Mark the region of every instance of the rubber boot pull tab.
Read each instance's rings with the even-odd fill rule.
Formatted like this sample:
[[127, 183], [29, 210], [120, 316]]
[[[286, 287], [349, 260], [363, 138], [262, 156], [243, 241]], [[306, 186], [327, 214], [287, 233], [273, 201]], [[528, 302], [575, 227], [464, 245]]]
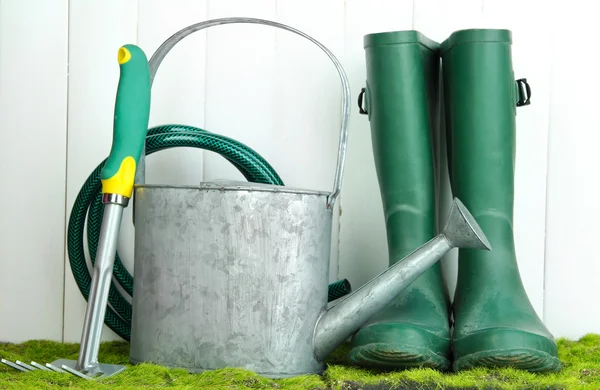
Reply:
[[528, 83], [526, 78], [523, 78], [516, 80], [518, 95], [518, 100], [516, 104], [517, 107], [525, 106], [530, 104], [531, 93], [531, 89]]
[[366, 90], [367, 89], [363, 87], [360, 92], [358, 96], [358, 101], [359, 113], [365, 115], [369, 114], [368, 113], [368, 111], [363, 108], [363, 100]]

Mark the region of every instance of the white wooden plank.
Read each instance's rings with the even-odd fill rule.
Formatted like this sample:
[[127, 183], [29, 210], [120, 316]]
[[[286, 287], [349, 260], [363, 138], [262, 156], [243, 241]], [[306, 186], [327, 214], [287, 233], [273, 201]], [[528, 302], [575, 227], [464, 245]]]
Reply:
[[[167, 124], [182, 124], [204, 128], [205, 39], [206, 35], [201, 31], [193, 34], [178, 43], [167, 55], [160, 65], [152, 86], [151, 111], [149, 127]], [[207, 1], [189, 0], [180, 0], [168, 2], [153, 0], [142, 0], [139, 5], [137, 43], [150, 59], [161, 44], [177, 31], [206, 19]], [[174, 148], [152, 154], [146, 158], [146, 184], [197, 184], [202, 180], [203, 150], [188, 148]], [[120, 257], [127, 269], [133, 274], [134, 248], [134, 228], [132, 219], [133, 207], [128, 207], [124, 212], [118, 249]]]
[[[270, 162], [275, 166], [286, 186], [331, 191], [333, 187], [341, 125], [341, 81], [335, 66], [323, 51], [312, 42], [289, 31], [276, 29], [276, 49], [274, 82], [276, 86], [272, 108], [273, 124], [274, 129], [271, 147], [280, 153], [273, 153]], [[344, 2], [325, 2], [317, 0], [294, 2], [279, 0], [277, 4], [277, 21], [302, 31], [322, 43], [341, 61], [343, 57], [345, 44], [344, 27]], [[334, 211], [335, 220], [332, 235], [332, 245], [329, 281], [337, 280], [338, 230], [339, 200]], [[349, 104], [354, 103], [351, 97]]]
[[572, 1], [558, 3], [556, 10], [547, 9], [548, 20], [557, 20], [553, 27], [553, 37], [545, 37], [554, 41], [552, 62], [538, 66], [552, 67], [548, 170], [544, 320], [556, 337], [567, 337], [576, 339], [587, 333], [600, 333], [600, 312], [596, 309], [598, 305], [600, 265], [598, 261], [598, 221], [600, 217], [600, 204], [597, 199], [600, 185], [597, 179], [600, 160], [598, 149], [600, 134], [597, 118], [598, 104], [597, 92], [600, 88], [596, 62], [583, 59], [590, 51], [589, 38], [597, 36], [597, 11], [594, 2]]
[[[82, 2], [71, 2], [69, 16], [69, 93], [67, 183], [67, 218], [69, 217], [74, 201], [81, 187], [89, 175], [109, 153], [111, 144], [115, 97], [119, 74], [118, 64], [116, 60], [117, 50], [124, 44], [137, 42], [138, 0], [111, 0], [100, 3]], [[65, 293], [65, 312], [64, 335], [65, 341], [80, 341], [86, 302], [76, 285], [67, 258]], [[103, 333], [103, 340], [120, 339], [105, 325]]]
[[27, 3], [17, 0], [5, 0], [0, 3], [0, 163], [2, 168], [3, 191], [7, 197], [0, 205], [0, 298], [0, 340], [14, 342], [40, 338], [61, 341], [63, 320], [64, 226], [65, 192], [67, 79], [67, 38], [68, 2], [64, 0], [39, 0]]
[[516, 161], [515, 172], [514, 217], [513, 225], [517, 258], [520, 274], [528, 296], [538, 315], [543, 318], [546, 214], [546, 185], [550, 87], [550, 81], [551, 41], [547, 39], [551, 31], [551, 20], [542, 18], [536, 22], [536, 27], [531, 29], [531, 18], [540, 8], [533, 3], [514, 0], [485, 0], [484, 9], [484, 23], [487, 28], [501, 28], [511, 30], [513, 38], [512, 51], [515, 79], [526, 77], [532, 89], [531, 105], [517, 109], [516, 124]]
[[417, 29], [431, 39], [441, 43], [444, 40], [454, 31], [461, 29], [472, 28], [481, 28], [485, 27], [483, 11], [483, 4], [484, 0], [456, 0], [451, 2], [442, 0], [414, 0], [414, 15], [413, 28]]
[[[279, 166], [278, 172], [288, 186], [327, 190], [331, 190], [334, 176], [341, 122], [341, 81], [334, 65], [324, 52], [313, 43], [306, 39], [288, 31], [276, 29], [276, 52], [275, 63], [276, 71], [273, 81], [276, 86], [272, 108], [274, 123], [273, 142], [276, 149], [285, 152], [274, 154], [272, 164]], [[344, 8], [342, 2], [332, 2], [324, 3], [318, 0], [311, 0], [298, 3], [279, 0], [277, 8], [277, 21], [300, 30], [321, 42], [341, 60], [344, 48]], [[318, 8], [319, 13], [313, 12]]]
[[[206, 130], [233, 138], [252, 148], [268, 161], [272, 161], [276, 151], [271, 141], [274, 133], [273, 110], [275, 85], [273, 76], [275, 72], [275, 28], [268, 26], [252, 24], [230, 24], [211, 27], [206, 30], [207, 47], [206, 60], [206, 90], [205, 123]], [[209, 0], [208, 19], [236, 16], [251, 17], [274, 20], [276, 16], [276, 0], [262, 0], [250, 2], [242, 0]], [[206, 152], [204, 156], [204, 180], [223, 179], [245, 180], [236, 168], [216, 153]]]
[[353, 102], [347, 154], [346, 173], [342, 187], [339, 265], [339, 278], [347, 277], [355, 290], [388, 267], [388, 252], [384, 216], [373, 156], [369, 122], [367, 117], [358, 113], [356, 99], [366, 77], [365, 53], [363, 46], [363, 38], [366, 34], [379, 32], [412, 29], [413, 2], [409, 0], [400, 1], [382, 0], [373, 1], [347, 0], [346, 5], [346, 28], [345, 37], [346, 49], [342, 60], [349, 78], [352, 89]]
[[[161, 64], [152, 86], [152, 104], [150, 120], [150, 126], [175, 123], [185, 124], [202, 128], [204, 124], [204, 96], [206, 48], [205, 43], [206, 34], [202, 31], [192, 34], [181, 41], [170, 51]], [[158, 47], [173, 34], [190, 25], [206, 20], [207, 0], [181, 0], [166, 2], [155, 0], [142, 0], [139, 6], [138, 43], [150, 59]], [[165, 151], [150, 156], [147, 160], [147, 183], [182, 184], [197, 184], [202, 178], [202, 151], [178, 148]]]

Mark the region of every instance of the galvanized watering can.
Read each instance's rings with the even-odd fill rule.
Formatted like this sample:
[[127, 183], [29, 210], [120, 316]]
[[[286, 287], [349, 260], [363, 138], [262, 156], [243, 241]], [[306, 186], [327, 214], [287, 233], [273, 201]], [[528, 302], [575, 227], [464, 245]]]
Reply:
[[[327, 296], [333, 205], [341, 189], [350, 107], [350, 89], [344, 70], [333, 54], [322, 45], [304, 33], [282, 24], [258, 19], [228, 18], [202, 22], [181, 30], [163, 44], [151, 62], [158, 64], [175, 44], [191, 33], [215, 25], [233, 23], [258, 23], [285, 29], [309, 39], [327, 54], [338, 70], [343, 85], [343, 113], [337, 166], [332, 192], [326, 192], [246, 182], [222, 181], [190, 186], [155, 185], [143, 184], [143, 168], [134, 190], [135, 249], [133, 310], [130, 359], [133, 363], [150, 362], [197, 372], [228, 367], [241, 367], [275, 378], [323, 372], [324, 358], [413, 281], [454, 247], [490, 249], [489, 243], [473, 218], [459, 200], [455, 199], [446, 227], [442, 233], [327, 310]], [[150, 70], [154, 76], [158, 65]]]

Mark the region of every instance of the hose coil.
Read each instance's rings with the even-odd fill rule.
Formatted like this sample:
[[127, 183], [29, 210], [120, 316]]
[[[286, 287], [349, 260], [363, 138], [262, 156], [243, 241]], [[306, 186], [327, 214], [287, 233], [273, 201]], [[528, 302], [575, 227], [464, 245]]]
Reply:
[[[191, 147], [211, 151], [219, 154], [235, 166], [249, 182], [277, 185], [284, 185], [281, 179], [269, 163], [249, 147], [228, 137], [212, 133], [199, 128], [185, 125], [165, 125], [150, 128], [147, 134], [145, 156], [162, 150], [179, 147]], [[87, 216], [87, 241], [90, 259], [93, 267], [95, 262], [104, 207], [102, 200], [100, 173], [106, 161], [105, 159], [88, 177], [79, 192], [70, 215], [68, 226], [68, 256], [73, 276], [80, 291], [87, 302], [91, 283], [91, 277], [86, 261], [84, 245], [84, 230]], [[127, 294], [133, 296], [133, 278], [122, 262], [117, 251], [113, 272], [113, 281], [110, 288], [108, 300], [109, 304], [105, 316], [105, 324], [118, 335], [128, 341], [130, 340], [132, 309], [131, 305], [119, 291], [114, 283], [118, 283]]]

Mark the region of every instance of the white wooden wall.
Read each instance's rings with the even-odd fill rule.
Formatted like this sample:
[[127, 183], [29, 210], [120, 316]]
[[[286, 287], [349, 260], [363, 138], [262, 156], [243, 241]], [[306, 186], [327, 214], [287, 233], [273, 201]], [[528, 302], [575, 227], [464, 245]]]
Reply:
[[[261, 17], [292, 25], [321, 41], [341, 60], [350, 80], [353, 93], [348, 153], [341, 199], [342, 214], [335, 224], [331, 280], [347, 277], [355, 289], [383, 270], [388, 263], [383, 219], [367, 118], [358, 114], [355, 102], [365, 77], [363, 35], [373, 32], [415, 29], [440, 42], [456, 29], [478, 27], [512, 29], [515, 77], [527, 77], [533, 89], [532, 105], [517, 110], [518, 142], [516, 177], [515, 233], [520, 272], [533, 305], [555, 336], [578, 337], [589, 332], [600, 332], [600, 312], [596, 311], [600, 265], [596, 260], [596, 221], [600, 216], [597, 171], [600, 130], [596, 120], [598, 80], [592, 55], [598, 33], [592, 3], [582, 0], [554, 3], [510, 0], [370, 0], [295, 1], [275, 0], [106, 0], [100, 3], [62, 0], [0, 0], [0, 162], [3, 200], [0, 207], [0, 340], [18, 342], [29, 339], [79, 340], [85, 304], [72, 277], [65, 250], [65, 231], [72, 205], [84, 180], [109, 152], [117, 76], [116, 50], [124, 43], [136, 43], [150, 56], [169, 35], [194, 22], [225, 16]], [[313, 44], [287, 31], [256, 25], [227, 25], [196, 33], [177, 45], [162, 64], [153, 87], [151, 124], [184, 123], [227, 135], [253, 147], [273, 165], [287, 185], [327, 190], [331, 188], [337, 149], [341, 101], [339, 77], [326, 56]], [[147, 158], [147, 181], [153, 183], [194, 183], [215, 178], [243, 178], [221, 156], [197, 150], [171, 149]], [[119, 249], [125, 263], [133, 272], [133, 230], [130, 207], [125, 214]], [[454, 288], [455, 252], [444, 261], [450, 288]], [[104, 339], [118, 338], [107, 327]]]

